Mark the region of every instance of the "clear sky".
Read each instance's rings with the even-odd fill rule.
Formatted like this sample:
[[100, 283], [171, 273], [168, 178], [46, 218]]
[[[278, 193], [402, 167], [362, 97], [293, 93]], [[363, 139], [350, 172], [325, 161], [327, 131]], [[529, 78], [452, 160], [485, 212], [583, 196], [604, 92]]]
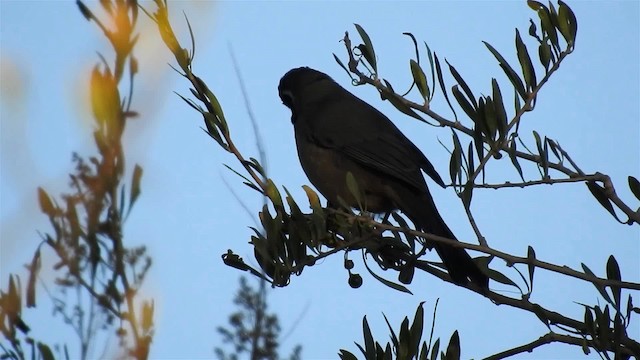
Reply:
[[[258, 157], [252, 131], [228, 49], [234, 48], [267, 151], [269, 174], [277, 184], [288, 187], [302, 206], [306, 203], [301, 185], [308, 183], [297, 159], [289, 110], [282, 105], [276, 91], [279, 78], [290, 68], [307, 65], [325, 72], [351, 91], [386, 113], [427, 155], [444, 178], [448, 178], [448, 153], [438, 142], [451, 143], [449, 130], [425, 126], [395, 111], [369, 87], [352, 87], [344, 71], [334, 62], [332, 52], [344, 59], [344, 46], [339, 41], [347, 29], [356, 38], [353, 22], [361, 24], [373, 39], [381, 75], [401, 89], [410, 84], [409, 60], [414, 54], [410, 40], [401, 33], [410, 32], [455, 66], [477, 94], [490, 92], [490, 77], [496, 77], [509, 94], [509, 83], [481, 41], [488, 41], [515, 64], [514, 27], [526, 35], [529, 18], [535, 16], [523, 1], [305, 2], [171, 2], [171, 17], [184, 47], [189, 45], [183, 10], [193, 26], [197, 47], [194, 71], [215, 91], [227, 115], [235, 142], [245, 155]], [[173, 61], [148, 20], [141, 15], [142, 34], [136, 51], [141, 69], [134, 96], [134, 107], [142, 116], [128, 125], [126, 139], [128, 170], [137, 162], [144, 167], [142, 194], [124, 229], [128, 245], [146, 244], [154, 261], [142, 295], [156, 300], [156, 329], [151, 358], [209, 358], [221, 340], [214, 328], [226, 324], [240, 273], [222, 264], [220, 255], [230, 248], [248, 260], [254, 252], [247, 243], [263, 200], [221, 165], [240, 166], [200, 130], [201, 118], [172, 93], [188, 94], [187, 84], [166, 64]], [[86, 92], [90, 68], [97, 62], [96, 50], [111, 56], [96, 26], [85, 21], [72, 1], [0, 1], [1, 118], [0, 137], [0, 283], [6, 288], [9, 273], [26, 274], [23, 265], [29, 261], [39, 241], [38, 232], [50, 231], [46, 218], [38, 211], [36, 187], [43, 186], [53, 195], [65, 191], [73, 150], [85, 155], [93, 154]], [[620, 196], [636, 208], [625, 177], [632, 175], [640, 179], [640, 7], [638, 1], [570, 1], [579, 23], [576, 50], [540, 94], [536, 110], [525, 116], [519, 133], [533, 146], [532, 130], [557, 140], [587, 173], [598, 171], [611, 175]], [[356, 353], [355, 341], [361, 342], [361, 316], [367, 315], [377, 340], [385, 340], [388, 334], [382, 313], [396, 326], [424, 300], [428, 321], [436, 299], [440, 299], [435, 332], [446, 343], [454, 328], [460, 331], [463, 358], [480, 358], [536, 339], [547, 330], [534, 315], [502, 306], [428, 276], [415, 276], [410, 295], [394, 292], [372, 279], [358, 260], [355, 269], [364, 276], [364, 285], [355, 291], [349, 287], [341, 256], [334, 256], [292, 279], [290, 286], [269, 291], [270, 308], [279, 315], [285, 336], [281, 351], [284, 356], [295, 344], [302, 343], [304, 359], [332, 359], [341, 347]], [[525, 255], [528, 244], [534, 247], [539, 259], [579, 269], [582, 261], [598, 274], [603, 274], [608, 255], [616, 255], [625, 280], [640, 282], [640, 228], [618, 225], [596, 202], [583, 184], [566, 184], [531, 188], [475, 191], [472, 207], [479, 225], [491, 246], [516, 255]], [[592, 285], [537, 271], [533, 302], [580, 319], [584, 309], [577, 303], [602, 303]], [[43, 292], [38, 310], [24, 313], [35, 337], [51, 343], [73, 343], [76, 338], [59, 317], [52, 320], [50, 307]], [[431, 187], [442, 215], [460, 239], [474, 242], [474, 234], [453, 190]], [[581, 348], [552, 344], [518, 357], [525, 359], [582, 357]], [[506, 157], [488, 170], [490, 182], [517, 181], [517, 174]], [[249, 216], [227, 188], [226, 181], [253, 213]], [[431, 109], [450, 118], [446, 105], [438, 99]], [[515, 278], [517, 274], [495, 261], [494, 266]], [[524, 171], [535, 180], [537, 170], [527, 165]], [[512, 290], [493, 283], [492, 287], [509, 295]], [[639, 340], [638, 322], [629, 335]], [[42, 279], [50, 281], [54, 274], [45, 272]]]

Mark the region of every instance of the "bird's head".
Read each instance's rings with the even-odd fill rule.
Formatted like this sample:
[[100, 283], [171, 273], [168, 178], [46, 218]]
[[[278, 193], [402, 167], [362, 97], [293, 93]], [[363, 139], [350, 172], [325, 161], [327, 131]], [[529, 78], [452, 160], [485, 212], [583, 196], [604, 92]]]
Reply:
[[325, 86], [335, 84], [335, 82], [326, 74], [308, 67], [299, 67], [288, 71], [281, 79], [278, 87], [279, 95], [284, 105], [291, 109], [295, 117], [295, 112], [299, 112], [303, 104], [323, 96]]

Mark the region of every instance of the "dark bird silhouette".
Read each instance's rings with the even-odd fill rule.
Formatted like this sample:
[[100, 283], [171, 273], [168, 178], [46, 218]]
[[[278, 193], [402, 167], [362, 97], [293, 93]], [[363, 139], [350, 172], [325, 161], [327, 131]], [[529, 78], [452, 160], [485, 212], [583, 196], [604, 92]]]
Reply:
[[[354, 208], [358, 208], [358, 202], [348, 188], [346, 182], [347, 172], [353, 174], [364, 197], [365, 210], [376, 213], [388, 213], [398, 209], [406, 214], [419, 230], [451, 239], [456, 239], [438, 212], [423, 176], [422, 170], [438, 184], [444, 187], [444, 183], [428, 159], [386, 116], [342, 87], [326, 74], [307, 67], [289, 70], [281, 79], [278, 87], [280, 99], [291, 110], [298, 155], [302, 166], [311, 183], [333, 204], [339, 204], [338, 197]], [[488, 289], [488, 278], [479, 268], [465, 250], [440, 243], [433, 244], [455, 284], [466, 284], [470, 281], [483, 289]]]

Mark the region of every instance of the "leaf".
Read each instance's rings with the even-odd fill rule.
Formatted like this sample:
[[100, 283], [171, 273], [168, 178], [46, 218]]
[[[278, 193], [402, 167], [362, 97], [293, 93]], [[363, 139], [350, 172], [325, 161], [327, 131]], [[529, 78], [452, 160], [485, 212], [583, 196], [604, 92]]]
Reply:
[[466, 209], [470, 209], [470, 204], [472, 199], [473, 191], [473, 183], [472, 181], [468, 181], [465, 185], [463, 190], [461, 194], [462, 202]]
[[[601, 286], [594, 282], [592, 282], [598, 291], [607, 302], [612, 303], [611, 299], [605, 290], [603, 286]], [[583, 263], [581, 263], [584, 273], [592, 277], [597, 278], [597, 276]]]
[[455, 131], [453, 131], [452, 135], [454, 147], [451, 157], [449, 166], [449, 170], [452, 183], [455, 187], [456, 184], [461, 185], [461, 181], [456, 181], [459, 177], [461, 168], [462, 161], [461, 154], [462, 151], [460, 142], [458, 137]]
[[364, 316], [363, 319], [363, 329], [365, 348], [365, 357], [368, 359], [375, 359], [375, 348], [374, 341], [372, 335], [366, 316]]
[[471, 90], [467, 84], [456, 69], [446, 60], [445, 61], [449, 67], [450, 71], [454, 77], [456, 81], [462, 88], [466, 95], [469, 99], [473, 105], [475, 110], [477, 110], [477, 105], [474, 94], [473, 94]]
[[36, 306], [36, 283], [41, 266], [41, 262], [40, 247], [38, 247], [32, 259], [32, 261], [29, 267], [29, 280], [27, 285], [26, 294], [26, 305], [28, 308], [32, 308]]
[[547, 34], [549, 39], [551, 43], [556, 49], [560, 50], [556, 29], [551, 18], [551, 15], [548, 9], [543, 5], [537, 10], [537, 12], [541, 22], [543, 34]]
[[445, 357], [446, 360], [459, 360], [460, 358], [460, 341], [458, 332], [456, 329], [452, 335], [449, 342], [446, 352]]
[[486, 135], [488, 140], [495, 140], [498, 128], [497, 122], [498, 123], [495, 106], [491, 97], [487, 96], [484, 102], [484, 116], [483, 116], [486, 129], [488, 130]]
[[487, 266], [485, 270], [487, 274], [491, 279], [503, 284], [512, 286], [519, 289], [519, 286], [505, 275], [495, 270], [490, 268]]
[[534, 129], [533, 133], [536, 143], [540, 158], [540, 165], [543, 169], [544, 174], [543, 178], [547, 178], [546, 177], [548, 173], [548, 156], [546, 152], [544, 150], [542, 145], [542, 141], [539, 134]]
[[319, 208], [321, 207], [319, 198], [317, 194], [308, 186], [307, 185], [303, 185], [302, 187], [308, 197], [311, 208]]
[[604, 188], [599, 185], [593, 181], [589, 181], [585, 183], [592, 194], [601, 205], [617, 220], [620, 221], [615, 213], [615, 212], [609, 198], [606, 193]]
[[475, 172], [474, 158], [473, 147], [473, 141], [470, 141], [468, 147], [468, 170], [471, 175], [474, 171]]
[[417, 41], [415, 37], [412, 33], [407, 32], [403, 32], [402, 34], [407, 36], [410, 37], [413, 43], [416, 57], [417, 64], [418, 63], [420, 62], [420, 53], [419, 53]]
[[533, 279], [536, 266], [532, 262], [536, 260], [536, 256], [534, 248], [528, 245], [527, 258], [529, 262], [528, 265], [529, 277], [531, 288], [530, 286], [530, 291], [533, 291]]
[[573, 47], [575, 45], [575, 41], [577, 33], [577, 21], [575, 15], [571, 9], [563, 1], [559, 0], [558, 20], [559, 28], [563, 36], [569, 45]]
[[517, 54], [522, 70], [526, 85], [529, 89], [533, 89], [537, 85], [535, 70], [531, 61], [528, 51], [521, 38], [519, 31], [516, 28], [516, 39], [515, 37], [516, 44]]
[[418, 63], [412, 59], [410, 61], [410, 66], [414, 82], [415, 82], [418, 89], [422, 96], [424, 100], [430, 98], [430, 92], [424, 72]]
[[143, 170], [140, 165], [136, 164], [134, 170], [131, 181], [132, 185], [130, 195], [128, 211], [127, 210], [128, 214], [138, 198], [141, 192], [141, 178], [143, 174]]
[[[608, 259], [606, 267], [607, 277], [610, 280], [621, 281], [621, 275], [619, 266], [614, 256], [610, 255]], [[610, 286], [611, 291], [613, 295], [614, 305], [616, 310], [620, 311], [621, 305], [621, 287]]]
[[[425, 122], [425, 120], [416, 113], [403, 101], [401, 97], [400, 97], [394, 93], [391, 93], [390, 96], [386, 97], [397, 110], [418, 120]], [[391, 84], [386, 80], [384, 80], [386, 86], [393, 91]]]
[[527, 95], [522, 81], [513, 69], [500, 53], [491, 45], [489, 43], [482, 41], [485, 45], [498, 61], [500, 66], [503, 70], [507, 76], [522, 99], [526, 99]]
[[411, 326], [410, 333], [410, 343], [409, 345], [412, 352], [414, 359], [419, 353], [420, 340], [422, 336], [423, 331], [423, 327], [424, 313], [423, 306], [424, 302], [421, 302], [418, 307], [414, 316], [413, 322]]
[[283, 203], [281, 195], [276, 186], [271, 179], [267, 179], [266, 186], [266, 195], [272, 202], [276, 208], [283, 208]]
[[38, 196], [40, 207], [42, 211], [42, 212], [50, 216], [53, 216], [55, 212], [55, 208], [49, 196], [45, 190], [41, 187], [38, 187]]
[[545, 67], [545, 72], [549, 72], [548, 71], [551, 60], [551, 49], [549, 45], [545, 42], [540, 44], [539, 47], [538, 51], [541, 64]]
[[443, 79], [442, 72], [439, 60], [438, 59], [437, 54], [434, 53], [435, 64], [436, 70], [437, 75], [440, 86], [446, 101], [454, 115], [455, 120], [457, 121], [457, 115], [450, 101], [446, 90], [445, 89], [445, 84]]
[[49, 346], [41, 342], [37, 343], [38, 350], [43, 360], [55, 360], [55, 357]]
[[424, 42], [425, 48], [426, 46], [431, 72], [431, 81], [434, 85], [434, 90], [432, 94], [431, 95], [431, 100], [435, 94], [435, 89], [436, 91], [435, 84], [435, 69], [433, 55], [431, 50], [427, 44], [428, 43]]
[[358, 32], [364, 43], [364, 46], [360, 48], [365, 58], [369, 63], [372, 67], [375, 73], [377, 73], [377, 66], [375, 52], [372, 44], [370, 38], [364, 29], [358, 24], [354, 24]]
[[337, 56], [338, 55], [333, 54], [333, 56], [335, 60], [339, 65], [339, 66], [343, 68], [349, 77], [351, 77], [351, 75], [349, 71], [345, 65], [343, 63]]
[[430, 360], [436, 360], [439, 353], [440, 340], [438, 337], [434, 343], [431, 349], [431, 353]]
[[341, 360], [358, 360], [356, 356], [352, 353], [346, 350], [342, 349], [341, 349], [338, 354]]
[[496, 79], [492, 77], [492, 90], [493, 102], [495, 109], [498, 131], [500, 136], [500, 140], [507, 138], [507, 117], [505, 108], [504, 103], [500, 89]]
[[524, 180], [522, 169], [519, 163], [515, 153], [516, 153], [516, 143], [515, 139], [512, 139], [511, 141], [509, 155], [512, 163], [518, 172], [523, 182]]
[[374, 278], [383, 284], [395, 290], [407, 293], [413, 295], [413, 293], [404, 286], [385, 279], [374, 273], [369, 267], [366, 261], [364, 261], [365, 267]]
[[393, 329], [386, 316], [386, 315], [383, 314], [383, 316], [387, 325], [389, 329], [391, 339], [394, 347], [398, 347], [399, 342], [394, 330]]
[[632, 176], [628, 176], [628, 181], [629, 187], [631, 191], [638, 200], [640, 200], [640, 182], [636, 178]]
[[472, 121], [477, 124], [478, 122], [478, 115], [475, 110], [459, 89], [458, 85], [454, 85], [451, 90], [454, 96], [458, 102], [461, 107]]
[[85, 19], [89, 21], [93, 18], [93, 14], [92, 13], [86, 5], [81, 1], [76, 1], [77, 6], [78, 6], [80, 11], [85, 18]]

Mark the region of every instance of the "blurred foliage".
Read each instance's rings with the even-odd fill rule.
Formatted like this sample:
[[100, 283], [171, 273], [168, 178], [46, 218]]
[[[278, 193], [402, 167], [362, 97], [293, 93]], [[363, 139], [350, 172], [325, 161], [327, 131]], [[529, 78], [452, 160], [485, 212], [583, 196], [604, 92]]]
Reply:
[[[259, 286], [257, 290], [248, 284], [246, 277], [240, 277], [240, 287], [235, 297], [234, 302], [239, 308], [237, 312], [232, 313], [229, 317], [229, 328], [218, 326], [217, 331], [221, 334], [223, 343], [228, 344], [232, 347], [232, 351], [228, 353], [220, 347], [216, 347], [214, 351], [219, 360], [239, 360], [240, 356], [246, 353], [249, 359], [256, 360], [260, 359], [277, 360], [282, 358], [278, 355], [279, 342], [281, 331], [277, 314], [267, 312], [267, 292], [264, 280], [259, 280]], [[288, 359], [293, 360], [301, 360], [302, 346], [296, 345]]]
[[[100, 61], [88, 76], [94, 128], [93, 138], [98, 154], [88, 157], [73, 153], [74, 171], [69, 174], [69, 191], [54, 199], [44, 188], [38, 188], [38, 199], [42, 213], [48, 217], [53, 230], [43, 234], [28, 268], [30, 274], [25, 291], [26, 307], [35, 307], [36, 303], [42, 251], [50, 251], [55, 260], [51, 271], [55, 274], [54, 291], [50, 292], [47, 285], [42, 285], [54, 303], [53, 315], [61, 317], [77, 334], [80, 340], [79, 359], [95, 358], [89, 351], [97, 333], [114, 328], [126, 356], [146, 360], [154, 331], [154, 306], [152, 300], [140, 301], [138, 295], [151, 262], [144, 246], [128, 247], [124, 239], [123, 225], [141, 192], [142, 167], [138, 164], [133, 167], [130, 180], [126, 180], [125, 150], [122, 143], [122, 138], [127, 122], [138, 114], [131, 108], [134, 80], [139, 68], [133, 50], [138, 37], [134, 33], [138, 17], [138, 4], [134, 1], [100, 1], [105, 19], [99, 19], [82, 1], [76, 1], [81, 13], [100, 28], [113, 49], [114, 57], [111, 63], [100, 53]], [[28, 336], [29, 327], [20, 318], [22, 303], [18, 277], [12, 274], [9, 281], [9, 292], [2, 292], [1, 311], [2, 333], [11, 346], [2, 346], [2, 358], [21, 359], [27, 358], [24, 349], [25, 344], [31, 345], [31, 358], [53, 359], [53, 353], [49, 346]], [[60, 357], [70, 358], [66, 344]], [[126, 87], [128, 95], [121, 95], [121, 89]], [[24, 335], [21, 339], [16, 329]], [[104, 354], [99, 357], [114, 355]]]

